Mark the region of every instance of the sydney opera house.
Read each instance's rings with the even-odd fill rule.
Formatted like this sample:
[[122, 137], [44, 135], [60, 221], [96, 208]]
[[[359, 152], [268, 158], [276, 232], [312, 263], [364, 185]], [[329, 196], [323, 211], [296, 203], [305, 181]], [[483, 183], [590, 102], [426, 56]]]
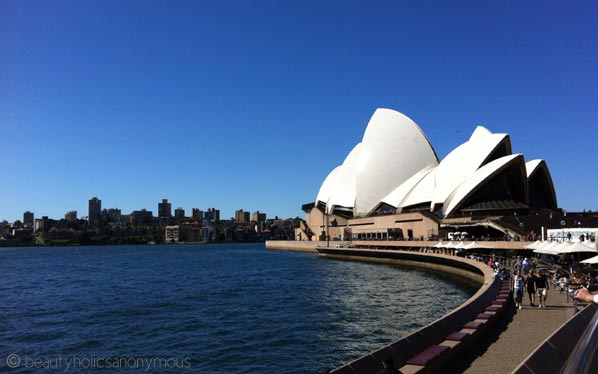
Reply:
[[531, 235], [539, 233], [533, 222], [558, 214], [557, 200], [550, 172], [545, 161], [540, 159], [527, 161], [522, 154], [512, 153], [510, 137], [507, 133], [494, 133], [478, 125], [468, 140], [453, 150], [440, 161], [433, 147], [422, 130], [413, 120], [395, 110], [377, 109], [368, 123], [362, 141], [354, 146], [342, 163], [331, 171], [322, 184], [314, 202], [302, 206], [307, 218], [297, 233], [298, 240], [351, 240], [372, 238], [386, 240], [410, 240], [445, 238], [455, 232], [472, 237], [482, 238]]

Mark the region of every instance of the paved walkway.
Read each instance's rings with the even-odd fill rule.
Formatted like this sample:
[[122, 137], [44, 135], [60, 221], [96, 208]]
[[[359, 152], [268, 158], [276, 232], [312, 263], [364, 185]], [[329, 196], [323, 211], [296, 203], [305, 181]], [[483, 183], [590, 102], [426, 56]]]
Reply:
[[495, 373], [500, 374], [512, 373], [539, 345], [569, 319], [574, 315], [574, 309], [571, 299], [567, 304], [565, 294], [560, 294], [552, 287], [548, 293], [546, 308], [530, 307], [527, 292], [524, 296], [522, 310], [516, 310], [513, 304], [503, 317], [490, 336], [481, 342], [474, 350], [469, 353], [454, 367], [449, 372], [454, 373], [481, 374]]

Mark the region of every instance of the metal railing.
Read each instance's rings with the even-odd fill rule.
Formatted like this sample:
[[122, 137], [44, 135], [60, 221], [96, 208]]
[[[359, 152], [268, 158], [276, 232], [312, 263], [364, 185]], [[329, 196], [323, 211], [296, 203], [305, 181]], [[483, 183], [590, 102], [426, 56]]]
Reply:
[[563, 374], [589, 374], [592, 366], [598, 344], [598, 312], [595, 312], [593, 317], [573, 350], [561, 372]]

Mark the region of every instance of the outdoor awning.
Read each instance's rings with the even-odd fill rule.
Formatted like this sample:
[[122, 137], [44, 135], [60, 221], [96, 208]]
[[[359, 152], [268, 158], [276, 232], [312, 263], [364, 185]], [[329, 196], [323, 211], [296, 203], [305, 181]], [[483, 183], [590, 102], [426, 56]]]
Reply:
[[553, 255], [558, 255], [558, 252], [555, 252], [556, 247], [563, 243], [554, 241], [552, 242], [545, 242], [539, 246], [537, 246], [539, 247], [532, 252], [537, 253]]
[[598, 256], [595, 256], [588, 259], [581, 261], [581, 263], [588, 264], [597, 264], [598, 262]]
[[534, 242], [530, 244], [529, 244], [524, 247], [526, 249], [538, 249], [540, 245], [542, 245], [543, 242], [539, 240]]
[[596, 249], [597, 248], [592, 248], [586, 245], [582, 244], [578, 242], [575, 242], [571, 243], [563, 243], [567, 245], [557, 247], [558, 253], [577, 253], [581, 252], [598, 253]]
[[468, 246], [462, 241], [453, 247], [456, 249], [464, 249]]
[[471, 244], [466, 245], [464, 249], [468, 249], [466, 250], [473, 249], [488, 249], [492, 247], [490, 247], [478, 244], [475, 240], [474, 242], [470, 243]]

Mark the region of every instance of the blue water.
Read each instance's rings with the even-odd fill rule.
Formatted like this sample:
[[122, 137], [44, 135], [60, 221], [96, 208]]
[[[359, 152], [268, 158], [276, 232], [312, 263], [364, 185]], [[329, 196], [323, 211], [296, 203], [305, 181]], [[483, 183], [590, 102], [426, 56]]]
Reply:
[[190, 245], [90, 247], [16, 248], [0, 249], [0, 370], [14, 372], [32, 372], [45, 367], [47, 372], [64, 372], [77, 365], [78, 370], [104, 368], [103, 372], [121, 372], [126, 367], [149, 372], [244, 373], [317, 373], [354, 359], [372, 350], [377, 349], [425, 325], [459, 305], [476, 291], [471, 286], [444, 275], [384, 265], [322, 259], [313, 254], [267, 251], [262, 244]]

